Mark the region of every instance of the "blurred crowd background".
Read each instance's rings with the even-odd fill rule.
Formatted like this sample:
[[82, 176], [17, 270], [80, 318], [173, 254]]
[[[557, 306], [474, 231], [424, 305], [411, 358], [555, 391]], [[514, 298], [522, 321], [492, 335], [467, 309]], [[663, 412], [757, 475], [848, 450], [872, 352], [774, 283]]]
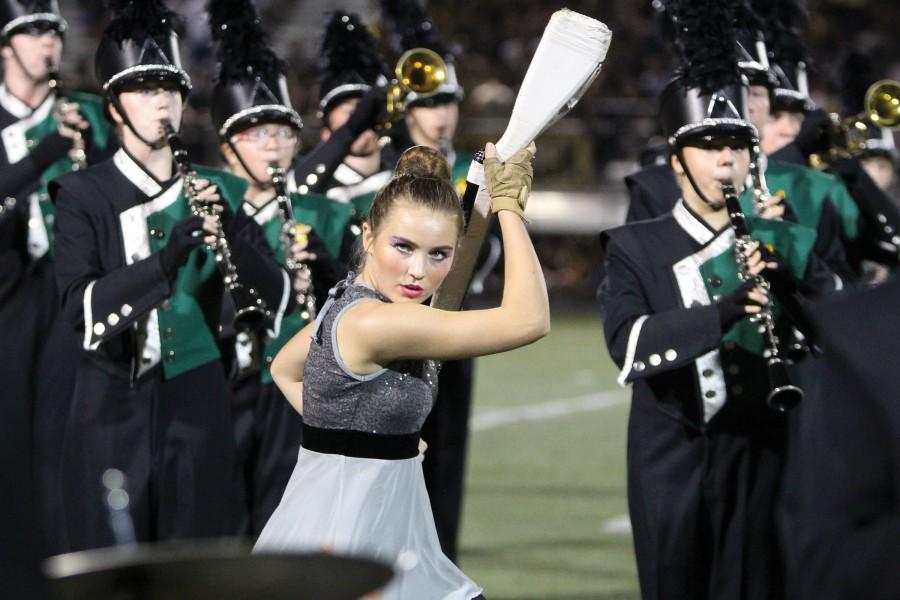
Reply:
[[[657, 95], [671, 75], [673, 57], [661, 35], [659, 0], [531, 0], [515, 3], [499, 0], [427, 1], [427, 9], [446, 44], [456, 53], [457, 74], [466, 91], [456, 141], [457, 151], [469, 152], [503, 132], [519, 85], [551, 13], [564, 7], [604, 21], [614, 33], [612, 45], [600, 76], [569, 115], [542, 138], [536, 176], [536, 191], [562, 193], [534, 219], [539, 249], [555, 301], [581, 304], [592, 301], [598, 282], [596, 232], [624, 220], [626, 198], [621, 178], [635, 168], [645, 145], [660, 142], [656, 119]], [[808, 0], [809, 20], [804, 37], [811, 61], [810, 83], [815, 101], [826, 110], [842, 112], [843, 63], [853, 50], [871, 56], [878, 77], [900, 79], [900, 39], [895, 30], [900, 18], [900, 4], [870, 0]], [[255, 0], [274, 45], [291, 66], [290, 84], [293, 102], [304, 119], [303, 147], [311, 148], [319, 140], [317, 61], [327, 12], [339, 8], [359, 13], [377, 36], [382, 30], [378, 0]], [[207, 0], [168, 0], [171, 7], [184, 15], [183, 52], [195, 86], [185, 117], [184, 135], [196, 162], [218, 163], [218, 151], [207, 111], [214, 61], [204, 9]], [[100, 0], [68, 0], [59, 4], [71, 27], [67, 40], [62, 74], [69, 89], [97, 90], [93, 75], [93, 54], [106, 19]], [[383, 62], [392, 67], [396, 60], [384, 38]]]

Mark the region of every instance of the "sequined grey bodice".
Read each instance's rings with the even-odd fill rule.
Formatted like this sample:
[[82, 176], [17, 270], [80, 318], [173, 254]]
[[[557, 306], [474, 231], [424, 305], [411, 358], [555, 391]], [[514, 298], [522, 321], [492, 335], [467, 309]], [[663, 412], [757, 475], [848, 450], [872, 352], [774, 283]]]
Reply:
[[[358, 302], [373, 301], [390, 302], [383, 296], [367, 286], [342, 282], [329, 292], [330, 298], [319, 315], [304, 370], [303, 411], [304, 423], [321, 428], [354, 430], [383, 434], [407, 434], [419, 431], [432, 407], [437, 389], [437, 370], [434, 361], [409, 360], [397, 361], [370, 375], [358, 375], [351, 373], [342, 360], [337, 350], [336, 327], [338, 321], [349, 308]], [[352, 275], [345, 281], [352, 281]]]

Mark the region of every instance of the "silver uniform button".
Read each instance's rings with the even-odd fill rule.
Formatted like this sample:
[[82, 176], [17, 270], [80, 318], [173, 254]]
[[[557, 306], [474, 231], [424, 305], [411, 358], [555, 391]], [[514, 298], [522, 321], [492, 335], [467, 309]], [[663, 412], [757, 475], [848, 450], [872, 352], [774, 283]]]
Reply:
[[298, 189], [299, 194], [303, 195], [304, 194], [308, 193], [309, 189], [310, 188], [306, 185], [300, 185]]
[[633, 370], [637, 372], [639, 372], [643, 371], [646, 367], [645, 363], [641, 361], [635, 361], [633, 364]]
[[120, 309], [120, 312], [122, 316], [127, 317], [131, 314], [133, 310], [132, 306], [126, 303], [125, 305], [124, 303]]
[[119, 320], [119, 315], [115, 313], [110, 313], [107, 318], [107, 322], [110, 326], [115, 327], [118, 323], [120, 319]]
[[318, 180], [318, 176], [316, 174], [310, 173], [306, 178], [306, 182], [308, 185], [312, 185], [316, 184]]
[[662, 361], [662, 357], [658, 354], [652, 354], [649, 358], [649, 362], [651, 365], [655, 367], [660, 365]]
[[665, 359], [670, 362], [675, 361], [677, 357], [677, 352], [673, 349], [668, 349], [665, 353]]
[[95, 323], [92, 330], [94, 334], [98, 336], [102, 336], [105, 333], [106, 329], [105, 325], [102, 323]]
[[316, 167], [315, 171], [320, 175], [324, 173], [326, 169], [325, 165], [320, 163]]

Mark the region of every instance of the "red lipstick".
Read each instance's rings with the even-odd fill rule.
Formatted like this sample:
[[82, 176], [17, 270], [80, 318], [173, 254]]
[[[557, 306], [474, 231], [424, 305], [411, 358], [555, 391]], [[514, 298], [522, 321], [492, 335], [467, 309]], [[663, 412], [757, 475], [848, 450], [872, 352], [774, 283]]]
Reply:
[[423, 291], [422, 287], [415, 284], [401, 284], [400, 287], [401, 293], [406, 297], [412, 299], [417, 298], [422, 295]]

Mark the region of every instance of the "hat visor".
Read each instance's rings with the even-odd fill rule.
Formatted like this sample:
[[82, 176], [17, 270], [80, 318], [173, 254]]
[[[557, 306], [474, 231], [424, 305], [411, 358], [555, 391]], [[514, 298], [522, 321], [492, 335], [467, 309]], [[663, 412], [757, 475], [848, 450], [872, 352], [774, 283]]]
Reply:
[[254, 107], [232, 116], [223, 125], [219, 133], [224, 138], [228, 138], [247, 129], [258, 125], [271, 123], [287, 125], [299, 130], [303, 127], [302, 120], [296, 112], [288, 108], [274, 105]]
[[176, 83], [182, 91], [182, 95], [186, 97], [192, 88], [190, 77], [181, 69], [172, 65], [154, 65], [137, 65], [121, 71], [108, 80], [104, 86], [104, 90], [119, 93], [126, 91], [128, 87], [156, 81], [161, 82], [166, 81]]
[[684, 127], [673, 136], [675, 143], [682, 146], [699, 144], [721, 138], [732, 138], [745, 141], [749, 144], [758, 136], [755, 128], [749, 123], [735, 119], [707, 119], [701, 122]]

